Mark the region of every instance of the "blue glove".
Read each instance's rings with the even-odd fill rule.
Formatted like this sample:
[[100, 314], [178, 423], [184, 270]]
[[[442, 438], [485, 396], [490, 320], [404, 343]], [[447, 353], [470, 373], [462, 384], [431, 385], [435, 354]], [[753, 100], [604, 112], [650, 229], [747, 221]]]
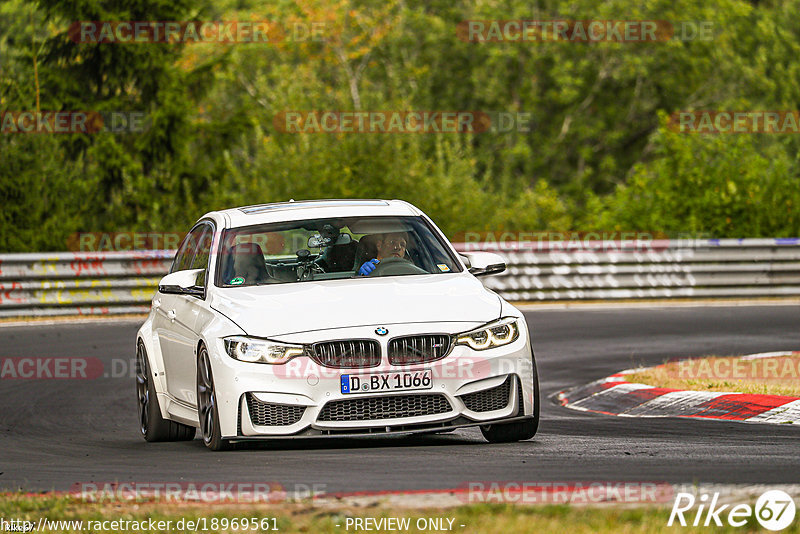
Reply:
[[367, 276], [371, 274], [374, 270], [379, 262], [376, 258], [363, 263], [358, 272], [359, 276]]

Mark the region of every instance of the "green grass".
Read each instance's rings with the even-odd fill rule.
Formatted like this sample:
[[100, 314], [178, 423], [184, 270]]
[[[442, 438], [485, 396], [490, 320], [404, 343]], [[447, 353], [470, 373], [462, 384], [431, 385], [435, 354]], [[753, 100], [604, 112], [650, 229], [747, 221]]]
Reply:
[[800, 355], [793, 355], [750, 360], [743, 360], [739, 357], [710, 357], [672, 362], [624, 376], [630, 383], [641, 383], [659, 387], [686, 390], [745, 393], [750, 394], [779, 395], [800, 397]]

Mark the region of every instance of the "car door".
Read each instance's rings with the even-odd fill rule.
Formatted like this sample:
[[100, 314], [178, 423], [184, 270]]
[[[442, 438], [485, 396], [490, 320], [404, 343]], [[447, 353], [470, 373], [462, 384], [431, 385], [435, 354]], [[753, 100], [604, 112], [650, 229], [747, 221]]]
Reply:
[[[158, 291], [157, 298], [159, 302], [154, 320], [154, 327], [162, 353], [166, 375], [167, 391], [173, 398], [191, 404], [195, 403], [195, 365], [193, 351], [198, 338], [194, 330], [196, 316], [191, 307], [197, 297], [185, 295], [165, 294]], [[170, 272], [191, 269], [200, 246], [206, 242], [210, 243], [213, 230], [209, 223], [200, 223], [192, 229], [181, 244]]]
[[[201, 309], [206, 306], [205, 297], [200, 297], [188, 295], [175, 295], [174, 307], [175, 315], [175, 343], [172, 349], [172, 379], [168, 378], [168, 387], [173, 391], [175, 397], [196, 405], [196, 373], [197, 357], [196, 348], [200, 338], [199, 329], [200, 325]], [[213, 226], [206, 224], [206, 229], [200, 237], [197, 243], [197, 249], [189, 269], [203, 269], [203, 273], [198, 276], [198, 284], [207, 288], [208, 265], [214, 232]]]

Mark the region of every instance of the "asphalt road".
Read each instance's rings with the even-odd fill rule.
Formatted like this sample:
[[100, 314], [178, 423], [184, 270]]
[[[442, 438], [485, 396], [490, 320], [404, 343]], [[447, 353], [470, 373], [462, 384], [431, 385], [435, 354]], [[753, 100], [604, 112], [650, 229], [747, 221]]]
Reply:
[[527, 313], [540, 373], [543, 405], [539, 432], [530, 442], [489, 445], [474, 428], [436, 436], [278, 442], [222, 453], [207, 452], [201, 441], [148, 444], [138, 436], [132, 364], [136, 323], [120, 322], [0, 328], [0, 357], [32, 357], [75, 356], [100, 358], [109, 376], [88, 380], [0, 379], [0, 489], [65, 490], [79, 482], [262, 482], [275, 481], [287, 488], [317, 487], [329, 492], [426, 489], [458, 487], [469, 481], [650, 481], [716, 483], [797, 483], [800, 479], [800, 431], [799, 427], [698, 420], [617, 418], [568, 410], [546, 400], [554, 393], [636, 365], [661, 363], [666, 358], [800, 349], [800, 306], [752, 306], [744, 307], [646, 308], [603, 310], [541, 310]]

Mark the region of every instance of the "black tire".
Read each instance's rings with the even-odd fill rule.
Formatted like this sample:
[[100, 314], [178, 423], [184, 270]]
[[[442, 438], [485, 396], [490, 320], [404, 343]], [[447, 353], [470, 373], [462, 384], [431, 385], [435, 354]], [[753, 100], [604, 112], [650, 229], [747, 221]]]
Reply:
[[208, 352], [205, 346], [201, 346], [198, 353], [197, 370], [197, 388], [198, 418], [201, 431], [201, 435], [206, 446], [213, 451], [227, 450], [231, 448], [231, 442], [221, 438], [219, 417], [211, 367]]
[[[535, 357], [532, 352], [534, 403], [534, 407], [533, 418], [522, 421], [510, 423], [487, 425], [481, 426], [481, 431], [485, 439], [492, 443], [506, 443], [526, 440], [534, 437], [538, 429], [540, 411], [538, 374], [536, 367]], [[520, 401], [520, 412], [522, 412], [521, 398]]]
[[138, 411], [140, 426], [140, 433], [145, 440], [149, 442], [178, 441], [186, 441], [194, 439], [196, 431], [194, 427], [162, 418], [153, 382], [153, 378], [144, 345], [140, 340], [137, 345], [136, 374], [136, 384]]

